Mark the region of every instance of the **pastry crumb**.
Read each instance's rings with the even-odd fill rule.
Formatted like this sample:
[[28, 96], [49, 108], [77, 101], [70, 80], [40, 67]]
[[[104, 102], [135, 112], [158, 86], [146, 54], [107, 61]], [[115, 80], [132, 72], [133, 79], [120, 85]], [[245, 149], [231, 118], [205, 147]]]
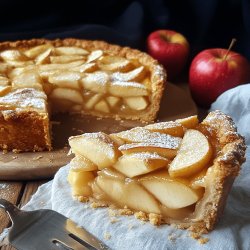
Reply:
[[192, 232], [189, 236], [194, 239], [196, 240], [201, 244], [206, 244], [209, 240], [209, 238], [203, 237], [202, 236], [200, 233], [196, 233]]
[[38, 160], [44, 157], [40, 155], [41, 156], [33, 157], [33, 160]]
[[131, 210], [126, 207], [128, 206], [124, 206], [124, 208], [123, 209], [119, 209], [118, 211], [119, 215], [125, 215], [129, 216], [134, 214], [135, 213]]
[[134, 213], [135, 218], [140, 220], [143, 221], [148, 221], [149, 219], [146, 213], [141, 211]]
[[104, 235], [104, 239], [107, 240], [111, 239], [111, 234], [107, 232], [105, 232]]
[[76, 199], [77, 200], [80, 202], [84, 202], [82, 203], [88, 202], [89, 198], [88, 200], [88, 197], [82, 196], [77, 196]]
[[209, 238], [204, 238], [206, 237], [202, 238], [204, 237], [201, 238], [197, 241], [201, 244], [206, 244], [209, 240]]
[[97, 208], [104, 207], [108, 206], [106, 204], [99, 202], [97, 202], [93, 201], [92, 203], [91, 201], [90, 207], [96, 209]]
[[16, 154], [20, 153], [21, 151], [22, 150], [14, 149], [11, 151]]
[[190, 232], [190, 237], [194, 239], [200, 239], [200, 237], [201, 237], [199, 233], [196, 233], [192, 232], [191, 234]]
[[149, 222], [153, 225], [157, 226], [161, 224], [162, 218], [162, 216], [158, 214], [152, 213], [150, 213], [149, 216]]
[[18, 156], [14, 156], [11, 158], [16, 159], [18, 158]]

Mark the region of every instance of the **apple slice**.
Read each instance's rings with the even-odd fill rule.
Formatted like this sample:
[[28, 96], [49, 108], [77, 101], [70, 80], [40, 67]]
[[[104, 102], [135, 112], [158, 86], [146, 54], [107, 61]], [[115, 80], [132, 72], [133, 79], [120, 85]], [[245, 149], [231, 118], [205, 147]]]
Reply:
[[76, 155], [70, 162], [71, 169], [73, 169], [77, 171], [93, 171], [98, 169], [96, 165], [91, 161], [85, 157], [81, 155]]
[[0, 53], [0, 57], [5, 61], [26, 61], [30, 59], [24, 55], [26, 54], [24, 54], [18, 50], [6, 50]]
[[107, 88], [109, 80], [109, 76], [107, 73], [99, 71], [96, 72], [91, 74], [86, 75], [86, 77], [82, 78], [81, 82], [83, 86], [84, 89], [96, 92], [97, 93], [107, 93]]
[[109, 136], [104, 133], [100, 132], [96, 133], [86, 133], [82, 135], [71, 137], [69, 139], [69, 143], [73, 152], [74, 153], [78, 155], [79, 154], [86, 157], [99, 167], [97, 168], [99, 169], [103, 169], [103, 168], [112, 166], [117, 160], [118, 156], [119, 158], [120, 153], [117, 148], [113, 141], [109, 138]]
[[0, 77], [0, 86], [5, 86], [9, 85], [9, 79], [7, 77], [1, 76]]
[[75, 103], [82, 104], [83, 102], [83, 98], [81, 94], [76, 90], [65, 88], [55, 88], [51, 93], [49, 97], [52, 99], [58, 99], [70, 101], [70, 102]]
[[148, 125], [144, 127], [146, 129], [150, 131], [155, 132], [163, 133], [178, 137], [183, 137], [184, 133], [184, 129], [182, 125], [179, 123], [171, 121], [167, 122], [162, 122], [151, 124]]
[[75, 68], [71, 68], [72, 71], [74, 71], [82, 73], [90, 73], [97, 70], [97, 66], [96, 63], [83, 63], [82, 65], [74, 67]]
[[134, 181], [128, 180], [125, 182], [115, 178], [110, 178], [109, 176], [105, 177], [99, 175], [96, 179], [97, 184], [106, 194], [113, 202], [123, 208], [125, 206], [136, 211], [142, 211], [148, 213], [153, 213], [160, 214], [159, 206], [157, 202], [144, 188], [139, 185]]
[[121, 99], [118, 97], [109, 96], [105, 98], [107, 99], [106, 100], [108, 104], [111, 108], [115, 108], [119, 103]]
[[197, 115], [193, 116], [192, 116], [185, 118], [181, 119], [177, 119], [176, 122], [177, 122], [184, 126], [184, 127], [189, 129], [193, 129], [198, 125], [199, 121]]
[[33, 65], [33, 61], [16, 61], [12, 60], [14, 61], [8, 61], [9, 66], [12, 67], [26, 67], [31, 66]]
[[50, 57], [51, 51], [52, 53], [52, 48], [48, 48], [48, 49], [44, 51], [44, 52], [40, 54], [35, 58], [35, 62], [37, 65], [42, 64], [49, 63]]
[[144, 66], [142, 66], [125, 73], [117, 72], [113, 73], [111, 77], [113, 81], [140, 81], [145, 77], [146, 73]]
[[90, 185], [93, 181], [95, 177], [93, 173], [90, 171], [82, 171], [78, 169], [71, 168], [68, 175], [68, 181], [70, 184], [72, 188], [72, 192], [73, 196], [89, 196], [92, 194], [92, 190]]
[[87, 102], [85, 102], [84, 107], [89, 110], [90, 109], [92, 109], [95, 105], [96, 103], [100, 101], [103, 97], [103, 94], [97, 94], [93, 95], [93, 96], [89, 98]]
[[109, 113], [110, 111], [108, 104], [103, 100], [100, 101], [96, 104], [94, 108], [95, 108], [95, 110], [105, 113]]
[[134, 110], [138, 110], [137, 111], [146, 109], [148, 105], [148, 100], [144, 97], [140, 97], [140, 96], [138, 97], [130, 97], [124, 98], [124, 103], [130, 108]]
[[131, 69], [132, 69], [133, 66], [131, 62], [125, 58], [124, 57], [114, 56], [106, 56], [101, 58], [100, 58], [98, 62], [98, 65], [101, 70], [108, 71], [116, 71], [125, 72]]
[[9, 93], [11, 91], [12, 87], [10, 86], [1, 86], [0, 84], [0, 97], [5, 95]]
[[205, 188], [207, 183], [206, 182], [206, 177], [207, 169], [204, 169], [198, 173], [191, 178], [190, 183], [189, 185], [194, 189], [196, 189]]
[[126, 97], [143, 96], [148, 96], [149, 93], [148, 92], [147, 88], [142, 84], [135, 82], [126, 82], [114, 81], [116, 82], [111, 82], [109, 88], [109, 93], [112, 95], [120, 97]]
[[212, 150], [210, 145], [206, 137], [200, 132], [198, 130], [188, 129], [185, 134], [182, 141], [180, 148], [177, 155], [171, 163], [169, 167], [169, 173], [171, 177], [177, 177], [190, 176], [197, 172], [202, 170], [206, 166], [210, 160], [212, 155]]
[[32, 59], [36, 58], [40, 55], [42, 54], [49, 49], [51, 49], [52, 51], [53, 47], [51, 44], [42, 44], [44, 45], [39, 45], [30, 49], [25, 51], [24, 54], [28, 57]]
[[165, 144], [165, 147], [171, 149], [178, 149], [180, 145], [182, 139], [178, 137], [174, 137], [170, 135], [164, 134], [157, 132], [151, 132], [148, 130], [142, 127], [136, 127], [129, 130], [109, 135], [113, 138], [119, 138], [126, 142], [130, 143], [135, 142], [139, 142], [156, 143]]
[[141, 153], [134, 153], [126, 155], [121, 156], [118, 160], [114, 165], [113, 167], [120, 172], [127, 176], [131, 178], [135, 176], [136, 176], [151, 172], [157, 169], [164, 167], [166, 167], [169, 161], [166, 159], [155, 153], [143, 152], [139, 152]]
[[79, 86], [78, 81], [80, 80], [81, 76], [81, 74], [77, 72], [65, 71], [61, 71], [49, 76], [48, 80], [49, 82], [54, 84], [60, 87], [64, 88], [68, 88], [79, 89]]
[[62, 46], [64, 47], [59, 47], [55, 48], [55, 53], [58, 55], [86, 55], [90, 53], [86, 50], [85, 49], [73, 46], [72, 47]]
[[160, 206], [162, 214], [166, 217], [174, 219], [181, 220], [186, 218], [192, 214], [193, 213], [193, 209], [190, 207], [185, 207], [177, 209], [172, 209], [167, 207], [163, 205], [161, 206]]
[[86, 63], [89, 63], [94, 61], [101, 57], [103, 55], [103, 51], [101, 50], [94, 50], [96, 51], [92, 51], [90, 55], [88, 57]]
[[23, 73], [18, 75], [13, 78], [12, 83], [13, 87], [23, 88], [27, 87], [30, 88], [42, 89], [42, 80], [39, 75], [36, 71], [26, 71], [28, 72], [23, 72]]
[[161, 143], [147, 142], [144, 142], [140, 143], [135, 143], [125, 144], [120, 146], [119, 149], [123, 154], [128, 154], [141, 152], [145, 152], [156, 153], [163, 157], [165, 157], [169, 159], [173, 159], [176, 156], [177, 152], [177, 148], [175, 149], [171, 148], [170, 149], [168, 144]]
[[80, 61], [76, 61], [63, 64], [57, 63], [48, 64], [40, 65], [38, 67], [39, 72], [42, 73], [47, 72], [53, 70], [67, 70], [81, 65], [86, 61], [82, 60], [78, 60]]
[[51, 63], [56, 64], [62, 64], [71, 62], [81, 60], [81, 61], [84, 60], [84, 57], [80, 55], [63, 55], [59, 56], [50, 56], [50, 59]]
[[157, 173], [149, 174], [139, 179], [138, 181], [152, 194], [164, 205], [168, 208], [173, 209], [178, 209], [186, 207], [195, 203], [199, 200], [199, 196], [196, 192], [186, 185], [180, 181], [171, 179], [171, 178], [167, 172], [167, 170], [161, 170]]

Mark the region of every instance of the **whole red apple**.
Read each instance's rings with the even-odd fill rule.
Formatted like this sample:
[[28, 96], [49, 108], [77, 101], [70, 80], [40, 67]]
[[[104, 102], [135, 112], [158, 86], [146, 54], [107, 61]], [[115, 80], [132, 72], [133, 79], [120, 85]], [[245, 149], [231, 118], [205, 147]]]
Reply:
[[198, 105], [202, 106], [207, 107], [211, 105], [211, 103], [215, 101], [217, 97], [225, 91], [238, 85], [249, 81], [249, 62], [245, 57], [238, 53], [224, 49], [216, 48], [214, 49], [208, 49], [201, 52], [194, 58], [191, 64], [189, 72], [189, 85], [192, 96]]
[[171, 30], [158, 30], [153, 32], [148, 36], [147, 41], [147, 50], [150, 55], [154, 58], [158, 60], [166, 69], [168, 75], [168, 79], [172, 80], [176, 76], [181, 72], [186, 63], [189, 53], [189, 44], [186, 38], [181, 34], [175, 31]]

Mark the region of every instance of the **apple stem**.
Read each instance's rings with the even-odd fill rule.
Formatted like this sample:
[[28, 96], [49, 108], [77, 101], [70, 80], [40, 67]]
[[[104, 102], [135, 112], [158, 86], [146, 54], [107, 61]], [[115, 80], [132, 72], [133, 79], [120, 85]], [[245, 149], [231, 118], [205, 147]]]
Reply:
[[236, 42], [237, 41], [234, 37], [231, 41], [231, 42], [226, 53], [223, 58], [223, 60], [226, 60], [227, 57], [232, 48]]

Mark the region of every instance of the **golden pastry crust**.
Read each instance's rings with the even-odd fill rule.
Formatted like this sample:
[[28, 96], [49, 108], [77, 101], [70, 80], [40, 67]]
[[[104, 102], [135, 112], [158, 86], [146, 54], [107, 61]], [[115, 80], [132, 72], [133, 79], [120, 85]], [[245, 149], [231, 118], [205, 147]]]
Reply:
[[41, 114], [35, 111], [22, 111], [18, 112], [14, 110], [9, 110], [4, 112], [0, 112], [0, 148], [7, 150], [12, 150], [17, 152], [22, 151], [36, 151], [51, 150], [51, 140], [49, 135], [50, 129], [49, 120], [47, 114]]
[[46, 95], [41, 91], [30, 88], [25, 88], [21, 89], [11, 89], [8, 94], [0, 98], [0, 148], [8, 151], [12, 150], [17, 152], [24, 151], [36, 151], [51, 150], [50, 126], [49, 121], [49, 116], [47, 108]]
[[[160, 107], [160, 103], [163, 93], [165, 86], [167, 76], [165, 71], [162, 65], [157, 61], [147, 54], [138, 50], [127, 47], [122, 47], [118, 45], [109, 44], [103, 41], [81, 40], [79, 39], [69, 38], [67, 39], [59, 39], [53, 40], [41, 39], [23, 40], [12, 42], [6, 42], [0, 43], [0, 51], [8, 49], [13, 49], [28, 48], [44, 44], [51, 44], [56, 47], [63, 46], [73, 46], [80, 47], [87, 50], [96, 50], [100, 49], [109, 54], [123, 57], [129, 60], [137, 59], [142, 65], [146, 66], [150, 69], [152, 76], [151, 78], [152, 82], [151, 88], [152, 90], [151, 101], [150, 99], [151, 104], [147, 110], [143, 111], [136, 115], [123, 115], [122, 118], [134, 120], [151, 121], [155, 120]], [[95, 112], [92, 111], [91, 114], [96, 115], [102, 117], [112, 117], [117, 119], [121, 119], [118, 115], [112, 114], [106, 115], [97, 111]], [[88, 113], [86, 110], [84, 113]]]

